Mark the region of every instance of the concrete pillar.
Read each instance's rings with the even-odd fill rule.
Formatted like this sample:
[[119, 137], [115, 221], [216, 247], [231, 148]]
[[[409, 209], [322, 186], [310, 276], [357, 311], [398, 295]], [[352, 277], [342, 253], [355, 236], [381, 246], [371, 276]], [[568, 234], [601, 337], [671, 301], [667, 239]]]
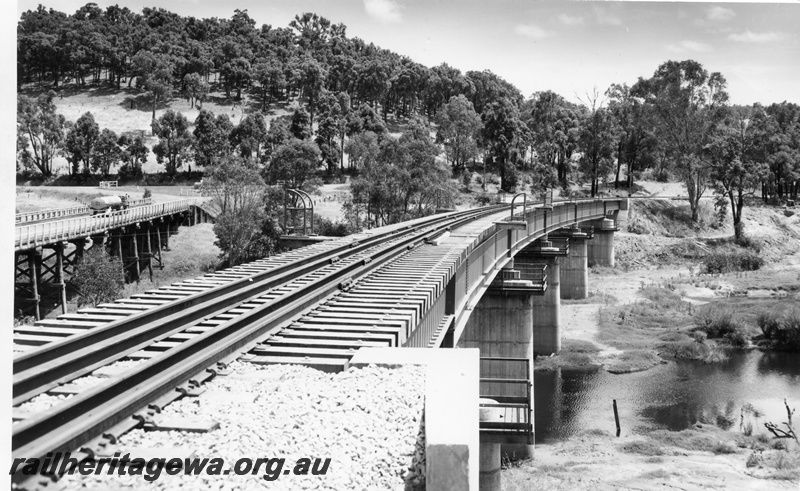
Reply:
[[[501, 443], [485, 443], [481, 442], [479, 448], [479, 491], [498, 491], [502, 490], [501, 471], [502, 460], [501, 453]], [[481, 407], [479, 421], [482, 422], [502, 422], [502, 410], [495, 409], [490, 407]], [[496, 404], [495, 400], [483, 398], [479, 398], [479, 404]]]
[[569, 252], [567, 256], [559, 259], [560, 277], [560, 299], [586, 299], [588, 296], [588, 268], [587, 241], [582, 239], [569, 238]]
[[547, 288], [543, 295], [532, 297], [533, 310], [532, 314], [533, 338], [534, 351], [536, 355], [550, 355], [559, 351], [561, 345], [560, 322], [560, 272], [559, 259], [554, 257], [541, 258], [547, 265]]
[[[517, 364], [493, 363], [481, 371], [481, 378], [522, 379], [533, 373], [534, 333], [535, 299], [541, 297], [532, 293], [516, 291], [506, 292], [491, 287], [479, 301], [469, 318], [458, 344], [458, 348], [479, 348], [482, 357], [524, 358], [529, 360], [528, 374]], [[496, 449], [486, 449], [485, 452], [500, 452], [504, 455], [518, 459], [533, 458], [533, 445], [517, 444], [502, 444]], [[506, 384], [483, 384], [481, 389], [490, 394], [500, 394], [509, 388]], [[515, 270], [507, 268], [498, 273], [510, 278], [520, 273]], [[481, 444], [481, 469], [483, 469], [484, 449]]]
[[[470, 316], [458, 344], [459, 348], [479, 348], [482, 357], [494, 357], [525, 358], [530, 360], [532, 365], [534, 348], [533, 323], [535, 295], [519, 292], [505, 293], [489, 289], [480, 300]], [[509, 367], [497, 367], [498, 373], [482, 373], [482, 376], [493, 378], [525, 378], [525, 373], [509, 373]]]
[[594, 237], [588, 244], [587, 248], [588, 260], [588, 264], [590, 267], [595, 265], [613, 267], [615, 266], [614, 241], [614, 231], [605, 231], [595, 228]]

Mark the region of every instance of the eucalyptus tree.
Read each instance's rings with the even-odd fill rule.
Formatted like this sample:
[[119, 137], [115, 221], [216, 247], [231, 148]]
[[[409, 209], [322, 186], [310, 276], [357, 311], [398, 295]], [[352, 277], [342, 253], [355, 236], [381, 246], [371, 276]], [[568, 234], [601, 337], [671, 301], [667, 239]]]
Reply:
[[194, 123], [195, 127], [193, 131], [194, 141], [194, 161], [198, 164], [204, 166], [212, 166], [218, 163], [225, 157], [229, 155], [231, 150], [230, 135], [233, 129], [233, 125], [226, 113], [215, 116], [213, 112], [203, 109], [200, 112]]
[[169, 108], [160, 118], [154, 119], [151, 124], [153, 135], [158, 137], [159, 141], [153, 148], [153, 152], [156, 156], [158, 164], [164, 164], [166, 173], [170, 176], [175, 176], [178, 170], [189, 157], [192, 146], [192, 135], [189, 131], [189, 123], [186, 116]]
[[474, 109], [473, 104], [463, 95], [452, 96], [449, 102], [442, 107], [437, 114], [436, 121], [438, 127], [437, 140], [444, 145], [446, 156], [454, 169], [464, 169], [466, 163], [474, 159], [478, 151], [477, 138], [482, 126], [481, 118]]
[[630, 91], [633, 95], [642, 98], [653, 110], [656, 117], [658, 134], [662, 143], [675, 159], [675, 167], [680, 177], [686, 185], [693, 221], [699, 221], [699, 201], [709, 184], [708, 166], [701, 153], [715, 125], [723, 115], [728, 98], [726, 79], [718, 72], [709, 73], [699, 62], [691, 60], [679, 61], [668, 61], [659, 66], [652, 77], [648, 79], [640, 78]]
[[70, 125], [66, 135], [64, 147], [64, 152], [68, 160], [72, 165], [72, 174], [77, 174], [80, 170], [80, 165], [83, 164], [83, 174], [89, 174], [96, 143], [100, 135], [100, 129], [90, 111], [80, 116], [75, 123]]
[[759, 187], [769, 171], [765, 153], [768, 136], [771, 129], [768, 115], [759, 104], [752, 108], [747, 108], [734, 111], [714, 128], [703, 151], [710, 164], [710, 175], [717, 194], [729, 199], [736, 241], [744, 239], [744, 224], [742, 220], [742, 214], [745, 204], [745, 196], [752, 196]]
[[43, 177], [50, 177], [53, 173], [53, 158], [60, 150], [64, 141], [64, 133], [66, 121], [63, 115], [57, 114], [53, 99], [55, 94], [52, 90], [33, 99], [20, 94], [17, 99], [17, 134], [18, 144], [22, 149], [20, 153], [23, 163], [32, 165], [39, 169]]

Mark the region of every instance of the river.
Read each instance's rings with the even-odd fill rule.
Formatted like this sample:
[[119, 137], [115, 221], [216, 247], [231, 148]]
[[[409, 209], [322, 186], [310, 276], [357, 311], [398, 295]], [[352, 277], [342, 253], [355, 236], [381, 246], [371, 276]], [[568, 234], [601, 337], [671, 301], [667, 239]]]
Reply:
[[[615, 429], [612, 401], [617, 399], [623, 435], [638, 434], [654, 429], [682, 430], [699, 423], [712, 423], [730, 427], [730, 431], [742, 431], [741, 425], [752, 425], [754, 433], [766, 432], [763, 423], [767, 420], [778, 424], [787, 420], [783, 399], [787, 398], [791, 407], [800, 408], [800, 354], [748, 350], [731, 352], [729, 361], [711, 364], [693, 361], [671, 361], [643, 372], [615, 375], [600, 369], [560, 369], [548, 372], [534, 371], [536, 443], [547, 443], [565, 439], [587, 430], [603, 430], [614, 435]], [[794, 416], [795, 428], [800, 427], [800, 410]]]

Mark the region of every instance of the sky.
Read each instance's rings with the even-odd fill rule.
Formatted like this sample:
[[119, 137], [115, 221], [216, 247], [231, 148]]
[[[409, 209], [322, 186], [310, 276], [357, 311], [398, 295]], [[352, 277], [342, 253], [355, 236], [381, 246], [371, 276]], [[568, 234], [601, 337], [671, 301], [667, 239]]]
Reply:
[[[117, 3], [140, 13], [142, 7], [155, 5], [185, 16], [230, 18], [235, 9], [246, 10], [259, 26], [286, 27], [297, 13], [314, 12], [347, 27], [347, 35], [369, 41], [429, 67], [445, 62], [463, 71], [488, 69], [517, 86], [525, 97], [542, 90], [552, 90], [578, 103], [597, 88], [601, 93], [612, 83], [634, 84], [639, 77], [649, 77], [666, 60], [695, 59], [710, 71], [720, 71], [727, 80], [732, 103], [743, 104], [789, 101], [800, 104], [800, 3], [602, 2], [562, 2], [519, 0], [241, 0], [223, 3], [216, 0], [97, 0], [101, 8]], [[17, 15], [40, 4], [71, 14], [87, 2], [79, 0], [19, 0]]]

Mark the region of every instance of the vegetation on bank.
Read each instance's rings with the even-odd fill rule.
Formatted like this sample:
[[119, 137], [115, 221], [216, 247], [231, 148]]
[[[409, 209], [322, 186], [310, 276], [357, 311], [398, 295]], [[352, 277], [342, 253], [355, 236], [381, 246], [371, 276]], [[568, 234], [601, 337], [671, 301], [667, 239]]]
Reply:
[[[90, 174], [138, 180], [152, 155], [169, 180], [193, 166], [209, 173], [231, 154], [260, 174], [265, 183], [308, 189], [316, 178], [340, 176], [348, 163], [352, 199], [346, 208], [348, 225], [353, 228], [391, 223], [450, 206], [457, 190], [451, 179], [468, 183], [474, 173], [496, 173], [501, 191], [527, 191], [537, 196], [545, 190], [586, 184], [593, 197], [603, 180], [635, 190], [634, 181], [648, 175], [679, 180], [686, 185], [691, 222], [700, 221], [700, 199], [707, 188], [716, 191], [721, 216], [729, 209], [737, 239], [743, 237], [742, 211], [756, 190], [766, 200], [796, 199], [800, 183], [800, 106], [789, 104], [730, 106], [725, 77], [693, 60], [666, 61], [631, 86], [619, 82], [577, 104], [548, 89], [525, 98], [515, 86], [488, 70], [462, 72], [444, 63], [430, 68], [346, 34], [346, 27], [311, 12], [298, 15], [286, 27], [258, 26], [245, 10], [236, 10], [230, 19], [184, 17], [158, 8], [145, 8], [139, 13], [115, 5], [104, 9], [90, 3], [69, 15], [42, 6], [22, 13], [17, 26], [18, 68], [17, 171], [49, 179], [56, 173], [55, 158], [67, 159], [66, 171], [78, 181]], [[111, 109], [145, 117], [142, 127], [101, 127], [91, 109], [70, 121], [59, 111], [60, 97], [84, 92], [119, 96]], [[227, 112], [241, 112], [236, 124]], [[119, 43], [101, 43], [96, 39], [118, 39]]]

